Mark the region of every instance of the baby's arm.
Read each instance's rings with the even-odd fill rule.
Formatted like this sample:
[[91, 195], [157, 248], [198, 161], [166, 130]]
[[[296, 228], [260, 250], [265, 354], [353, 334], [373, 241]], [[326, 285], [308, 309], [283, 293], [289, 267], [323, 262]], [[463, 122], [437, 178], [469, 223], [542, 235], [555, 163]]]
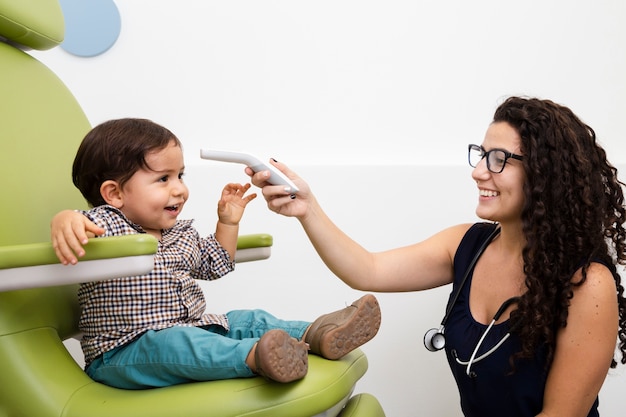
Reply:
[[51, 222], [51, 241], [56, 254], [61, 263], [65, 265], [70, 264], [77, 264], [78, 258], [84, 256], [84, 252], [83, 245], [87, 243], [88, 238], [104, 234], [105, 230], [94, 223], [81, 213], [71, 210], [63, 210], [54, 216]]
[[245, 194], [251, 186], [250, 184], [240, 184], [230, 183], [225, 186], [218, 204], [218, 220], [215, 235], [216, 239], [234, 260], [237, 245], [237, 241], [239, 230], [239, 223], [243, 215], [245, 208], [249, 202], [256, 198], [256, 192], [245, 196]]

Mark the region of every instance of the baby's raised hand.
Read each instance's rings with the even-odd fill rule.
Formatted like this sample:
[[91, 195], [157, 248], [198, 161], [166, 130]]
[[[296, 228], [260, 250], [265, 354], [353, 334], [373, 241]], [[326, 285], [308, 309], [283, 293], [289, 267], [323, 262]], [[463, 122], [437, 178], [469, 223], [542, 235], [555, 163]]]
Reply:
[[83, 246], [88, 242], [88, 238], [104, 234], [105, 230], [97, 226], [81, 213], [71, 210], [64, 210], [55, 215], [51, 222], [51, 241], [56, 254], [61, 263], [65, 265], [70, 264], [77, 264], [78, 258], [84, 256], [85, 252]]
[[238, 225], [243, 215], [244, 210], [248, 203], [257, 197], [256, 193], [245, 195], [252, 185], [248, 183], [246, 184], [229, 183], [223, 189], [220, 200], [218, 202], [218, 215], [220, 223], [231, 225]]

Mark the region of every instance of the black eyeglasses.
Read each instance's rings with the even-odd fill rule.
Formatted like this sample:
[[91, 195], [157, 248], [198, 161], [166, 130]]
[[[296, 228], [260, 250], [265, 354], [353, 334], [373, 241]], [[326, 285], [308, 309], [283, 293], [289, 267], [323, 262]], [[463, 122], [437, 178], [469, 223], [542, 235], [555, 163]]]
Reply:
[[482, 159], [486, 158], [487, 169], [493, 173], [501, 173], [503, 170], [508, 159], [512, 158], [520, 161], [524, 159], [521, 155], [515, 154], [502, 149], [494, 149], [487, 151], [481, 146], [473, 144], [469, 144], [468, 147], [468, 161], [471, 167], [475, 168]]

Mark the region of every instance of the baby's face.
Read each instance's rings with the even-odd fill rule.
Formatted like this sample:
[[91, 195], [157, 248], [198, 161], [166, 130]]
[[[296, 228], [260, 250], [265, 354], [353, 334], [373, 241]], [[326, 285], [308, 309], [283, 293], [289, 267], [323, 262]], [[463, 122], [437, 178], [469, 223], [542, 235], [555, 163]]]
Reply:
[[184, 169], [184, 161], [182, 149], [175, 142], [171, 142], [166, 148], [147, 154], [145, 159], [149, 169], [139, 169], [123, 187], [122, 196], [123, 201], [121, 210], [129, 220], [141, 226], [146, 232], [161, 238], [161, 230], [173, 227], [189, 195], [189, 190], [183, 181]]

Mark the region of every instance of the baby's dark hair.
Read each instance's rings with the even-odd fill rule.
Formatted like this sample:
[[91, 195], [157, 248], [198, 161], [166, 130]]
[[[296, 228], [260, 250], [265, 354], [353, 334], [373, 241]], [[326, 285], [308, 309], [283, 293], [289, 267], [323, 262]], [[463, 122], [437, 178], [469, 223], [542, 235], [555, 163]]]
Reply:
[[128, 118], [107, 121], [93, 128], [85, 137], [80, 145], [74, 160], [72, 173], [73, 183], [80, 191], [91, 207], [100, 206], [106, 204], [100, 193], [100, 186], [107, 180], [117, 181], [122, 187], [139, 169], [150, 169], [145, 158], [148, 153], [166, 148], [172, 142], [182, 148], [180, 141], [170, 130], [147, 119]]

